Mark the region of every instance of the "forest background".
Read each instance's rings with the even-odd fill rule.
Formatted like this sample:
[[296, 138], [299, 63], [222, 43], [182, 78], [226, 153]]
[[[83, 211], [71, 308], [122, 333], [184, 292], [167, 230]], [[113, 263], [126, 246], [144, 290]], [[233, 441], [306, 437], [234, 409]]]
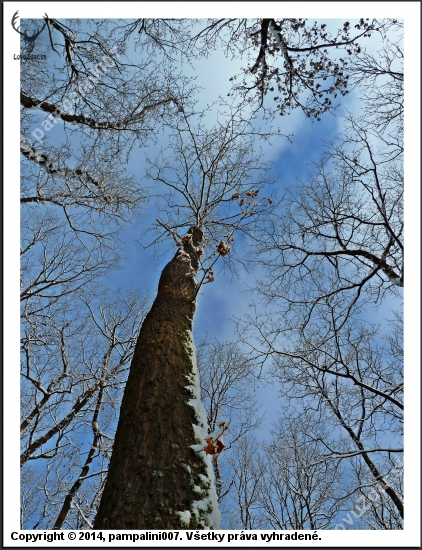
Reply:
[[[419, 188], [412, 187], [407, 191], [410, 195], [415, 193], [415, 199], [412, 198], [406, 206], [406, 221], [408, 234], [411, 234], [409, 247], [413, 251], [418, 251], [410, 256], [407, 265], [411, 266], [416, 265], [407, 269], [407, 284], [412, 290], [412, 309], [415, 303], [419, 303], [419, 299], [415, 299], [419, 288], [418, 273], [418, 265], [414, 263], [419, 252], [419, 245], [418, 240], [419, 232], [417, 228], [419, 220], [418, 213], [413, 210], [419, 203], [417, 199]], [[6, 300], [13, 294], [12, 290], [19, 278], [14, 270], [18, 268], [15, 261], [17, 256], [13, 250], [13, 245], [16, 245], [16, 237], [18, 233], [14, 228], [14, 236], [9, 227], [16, 227], [16, 223], [19, 219], [16, 213], [9, 209], [5, 212], [6, 218], [5, 217], [7, 231], [6, 248], [6, 259], [7, 263], [6, 278], [6, 283], [8, 291], [6, 295]], [[230, 286], [225, 288], [220, 284], [223, 279], [223, 273], [219, 277], [219, 286], [215, 285], [210, 285], [206, 288], [207, 292], [212, 289], [213, 293], [207, 299], [215, 312], [215, 304], [218, 303], [220, 307], [218, 309], [221, 315], [221, 319], [216, 319], [214, 324], [216, 329], [213, 335], [220, 338], [227, 333], [227, 328], [225, 325], [229, 316], [228, 312], [224, 309], [225, 297], [229, 293], [231, 293]], [[307, 150], [303, 158], [307, 158], [308, 151], [312, 151], [317, 134], [321, 131], [322, 126], [328, 136], [330, 133], [330, 128], [317, 123], [307, 126], [305, 131], [301, 135], [301, 130], [300, 126], [295, 128], [295, 144], [303, 146], [306, 142]], [[412, 359], [411, 363], [415, 364], [414, 358], [418, 356], [418, 347], [413, 347], [418, 341], [418, 325], [419, 317], [413, 313], [412, 317], [416, 322], [406, 326], [406, 353], [410, 353]], [[5, 311], [12, 312], [8, 316], [8, 321], [6, 327], [6, 342], [16, 342], [18, 339], [16, 331], [18, 330], [18, 323], [8, 322], [13, 316], [16, 309], [6, 301], [5, 306]], [[8, 181], [12, 181], [13, 177], [12, 166], [10, 166], [11, 170], [6, 181], [5, 190], [5, 204], [10, 205], [14, 204], [18, 205], [17, 194], [18, 186], [14, 189], [7, 185]], [[15, 378], [11, 377], [10, 382], [8, 379], [8, 390], [6, 397], [6, 401], [7, 411], [17, 414], [16, 405], [16, 395], [15, 391], [9, 391], [12, 386], [13, 389]], [[18, 106], [17, 97], [10, 96], [10, 104], [16, 103], [16, 119], [7, 124], [7, 133], [12, 143], [12, 135], [19, 130], [17, 120]], [[418, 167], [413, 163], [417, 156], [412, 154], [412, 147], [417, 147], [417, 139], [406, 140], [408, 158], [412, 158], [412, 163], [409, 172], [419, 174]], [[415, 51], [410, 42], [418, 33], [412, 34], [410, 31], [405, 40], [409, 39], [409, 45], [406, 52], [411, 52], [410, 57]], [[13, 361], [15, 354], [11, 352], [9, 346], [6, 349], [6, 373], [8, 363]], [[8, 448], [14, 449], [15, 445], [15, 434], [8, 434]], [[18, 85], [19, 80], [19, 76], [11, 75], [11, 87], [8, 90], [9, 95], [14, 84]], [[239, 307], [242, 308], [244, 303], [243, 297], [236, 305], [236, 313], [239, 314]], [[34, 15], [24, 13], [26, 17], [35, 16], [39, 15], [34, 13], [38, 6], [32, 6], [31, 9]], [[9, 155], [6, 149], [7, 158], [13, 158], [17, 155], [15, 151], [11, 151]], [[204, 326], [199, 313], [196, 322], [198, 326]], [[417, 100], [412, 103], [416, 107], [412, 109], [412, 119], [415, 114], [415, 109], [417, 109], [418, 102]], [[138, 253], [136, 247], [131, 250], [131, 258]], [[289, 174], [287, 170], [284, 176], [286, 180], [291, 178], [293, 174]], [[302, 157], [295, 160], [295, 167], [302, 161]], [[312, 13], [306, 13], [307, 18], [313, 19]], [[9, 400], [15, 398], [14, 404], [9, 406]], [[206, 14], [202, 11], [199, 17], [206, 17]], [[406, 100], [414, 90], [413, 87], [408, 96], [406, 91]], [[282, 149], [289, 150], [287, 145], [283, 144]], [[303, 176], [307, 173], [298, 174], [297, 172], [293, 175], [299, 176]], [[149, 264], [154, 265], [154, 260], [152, 256]], [[419, 67], [419, 64], [416, 58], [414, 66]], [[12, 70], [16, 71], [16, 64], [11, 66]], [[154, 291], [154, 281], [151, 284], [151, 290]], [[208, 315], [204, 307], [202, 315]], [[232, 71], [229, 63], [228, 68], [228, 74]], [[123, 284], [125, 285], [130, 278], [130, 274]], [[410, 405], [417, 400], [409, 399]], [[158, 273], [160, 270], [160, 266], [154, 268]], [[412, 440], [405, 443], [412, 446]], [[410, 393], [417, 385], [411, 386]], [[330, 16], [334, 15], [330, 6]], [[336, 17], [343, 17], [340, 12]], [[15, 470], [15, 467], [11, 467], [9, 471]], [[416, 225], [415, 229], [412, 228], [412, 223]], [[279, 151], [282, 157], [284, 151]], [[412, 372], [412, 380], [414, 380], [414, 374]], [[288, 13], [282, 16], [289, 17]], [[11, 4], [9, 9], [13, 12]], [[289, 151], [294, 150], [294, 145]], [[287, 165], [280, 164], [283, 168]], [[10, 456], [7, 452], [6, 459]], [[14, 505], [9, 508], [14, 510]], [[300, 9], [306, 9], [305, 5]], [[8, 353], [12, 353], [9, 359]], [[412, 417], [412, 413], [409, 413], [409, 417]], [[7, 216], [13, 217], [9, 220]], [[17, 383], [15, 389], [19, 388]], [[322, 17], [319, 11], [319, 18]], [[15, 476], [10, 476], [16, 480]], [[18, 496], [17, 491], [14, 495]], [[15, 166], [19, 165], [18, 161]], [[55, 6], [51, 3], [51, 7]], [[7, 34], [11, 35], [11, 31]], [[294, 122], [290, 119], [290, 123]], [[405, 365], [409, 362], [405, 361]], [[15, 250], [18, 250], [18, 245]], [[6, 147], [8, 143], [6, 140]], [[264, 390], [267, 392], [268, 388]], [[248, 14], [244, 15], [253, 16]]]

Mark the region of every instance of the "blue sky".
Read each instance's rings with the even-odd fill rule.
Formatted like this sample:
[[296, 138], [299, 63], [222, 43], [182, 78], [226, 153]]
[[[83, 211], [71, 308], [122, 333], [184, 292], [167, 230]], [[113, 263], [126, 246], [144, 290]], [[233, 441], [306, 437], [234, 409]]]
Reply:
[[[242, 273], [239, 280], [231, 278], [230, 274], [217, 273], [216, 282], [204, 287], [204, 295], [199, 297], [199, 306], [195, 321], [195, 335], [199, 340], [207, 333], [209, 338], [230, 339], [235, 337], [234, 326], [230, 319], [247, 311], [250, 300], [247, 292], [248, 284], [253, 284], [256, 268], [251, 269], [251, 274]], [[334, 138], [338, 129], [338, 119], [326, 114], [320, 123], [313, 123], [296, 113], [286, 121], [285, 133], [294, 132], [293, 144], [286, 143], [274, 146], [269, 153], [274, 159], [274, 171], [281, 175], [277, 185], [281, 186], [293, 183], [296, 177], [305, 177], [309, 169], [308, 164], [310, 159], [318, 157], [322, 141]], [[139, 288], [155, 292], [161, 271], [173, 253], [155, 258], [152, 248], [144, 250], [136, 243], [139, 239], [140, 227], [132, 227], [124, 232], [126, 247], [127, 262], [123, 262], [122, 269], [112, 276], [111, 284], [118, 286]], [[229, 85], [228, 79], [236, 70], [232, 62], [217, 56], [205, 61], [197, 69], [198, 83], [203, 86], [202, 99], [209, 100], [216, 98], [216, 92], [224, 91]], [[38, 3], [31, 4], [31, 14], [27, 4], [9, 3], [7, 7], [13, 14], [18, 8], [22, 17], [39, 17], [45, 10], [45, 6]], [[139, 161], [133, 160], [129, 166], [129, 171], [140, 173]], [[415, 270], [413, 282], [416, 295], [419, 282], [419, 268]], [[154, 211], [143, 220], [143, 228], [157, 216]], [[15, 88], [18, 83], [15, 72], [16, 61], [10, 73]], [[417, 341], [419, 337], [417, 333], [418, 323], [415, 323], [410, 338]], [[417, 178], [413, 183], [418, 189], [411, 189], [410, 194], [415, 192], [417, 197], [421, 179]], [[272, 417], [278, 405], [271, 392]], [[269, 388], [258, 394], [264, 400], [268, 400]], [[5, 14], [8, 36], [14, 36], [10, 32], [9, 15]], [[55, 11], [58, 5], [53, 3], [48, 5], [49, 13]], [[334, 10], [334, 4], [324, 4], [326, 10]], [[18, 124], [18, 108], [15, 114], [13, 125]], [[125, 9], [133, 12], [133, 6], [125, 4]], [[353, 98], [349, 97], [349, 107], [353, 109]], [[8, 244], [15, 242], [9, 232]], [[412, 284], [412, 272], [408, 270], [410, 285]], [[71, 4], [67, 4], [67, 11], [74, 9]], [[314, 2], [314, 11], [321, 11]], [[279, 9], [279, 4], [274, 4], [270, 7]], [[106, 11], [113, 6], [105, 5]], [[89, 8], [86, 4], [83, 11]], [[416, 60], [415, 66], [420, 67]], [[416, 228], [419, 220], [418, 213]], [[13, 104], [17, 104], [14, 97]]]
[[[251, 304], [258, 305], [259, 299], [250, 289], [254, 287], [255, 279], [261, 275], [259, 266], [253, 265], [247, 266], [247, 270], [240, 266], [238, 276], [232, 274], [219, 262], [214, 269], [216, 276], [215, 282], [204, 286], [198, 298], [198, 305], [194, 323], [194, 331], [196, 343], [206, 338], [224, 341], [237, 339], [235, 320], [249, 313]], [[285, 133], [294, 133], [291, 144], [286, 138], [281, 138], [268, 147], [267, 156], [273, 159], [271, 171], [276, 177], [274, 192], [280, 196], [285, 186], [295, 185], [298, 178], [305, 178], [312, 169], [311, 160], [317, 160], [326, 141], [334, 140], [341, 127], [338, 116], [327, 113], [320, 122], [312, 122], [297, 110], [290, 117], [280, 118], [281, 127]], [[145, 240], [140, 237], [140, 233], [153, 224], [160, 213], [155, 210], [151, 201], [151, 208], [147, 206], [142, 222], [125, 230], [122, 237], [125, 244], [126, 259], [122, 263], [122, 269], [108, 277], [108, 283], [113, 287], [133, 287], [155, 294], [161, 272], [174, 253], [173, 241], [171, 237], [156, 249], [152, 248], [143, 249], [140, 242], [148, 242], [148, 236]], [[265, 419], [260, 435], [265, 438], [275, 421], [281, 406], [276, 389], [270, 385], [258, 382], [256, 396], [262, 407], [261, 412], [265, 412]], [[221, 83], [215, 80], [213, 89], [217, 95], [228, 84], [226, 78], [232, 69], [230, 61], [225, 60], [229, 68], [220, 72]], [[203, 65], [197, 75], [199, 82], [212, 72], [207, 68], [214, 65], [214, 60], [203, 60]], [[128, 167], [131, 172], [142, 173], [142, 162], [137, 154]], [[246, 254], [248, 245], [244, 238], [240, 238], [233, 244]], [[355, 99], [351, 94], [342, 104], [349, 109], [353, 109]], [[213, 100], [210, 90], [204, 87], [206, 99]], [[158, 145], [152, 148], [158, 150]]]

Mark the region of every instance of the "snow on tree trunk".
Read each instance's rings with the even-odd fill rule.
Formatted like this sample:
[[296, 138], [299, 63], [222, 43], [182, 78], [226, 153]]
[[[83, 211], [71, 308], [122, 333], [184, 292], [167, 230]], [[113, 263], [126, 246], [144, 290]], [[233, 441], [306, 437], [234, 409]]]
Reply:
[[192, 331], [195, 303], [196, 282], [193, 277], [185, 277], [191, 267], [196, 270], [198, 266], [196, 251], [202, 244], [202, 230], [191, 228], [192, 242], [184, 241], [183, 251], [190, 256], [190, 261], [180, 261], [180, 252], [166, 265], [161, 275], [156, 299], [140, 330], [123, 398], [107, 480], [93, 529], [218, 529], [220, 520], [211, 459], [203, 450], [208, 432], [205, 411], [200, 398]]

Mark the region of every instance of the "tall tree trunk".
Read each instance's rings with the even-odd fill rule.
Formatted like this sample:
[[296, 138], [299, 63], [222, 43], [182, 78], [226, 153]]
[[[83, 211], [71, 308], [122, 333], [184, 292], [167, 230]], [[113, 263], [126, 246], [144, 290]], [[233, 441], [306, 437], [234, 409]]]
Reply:
[[123, 398], [107, 480], [93, 529], [143, 529], [218, 528], [219, 514], [210, 457], [202, 451], [207, 430], [205, 415], [197, 411], [201, 406], [198, 391], [191, 385], [197, 378], [196, 365], [191, 344], [191, 333], [195, 307], [196, 285], [194, 279], [186, 276], [190, 266], [198, 268], [196, 249], [202, 243], [202, 230], [191, 228], [192, 244], [184, 242], [184, 252], [190, 255], [190, 264], [177, 258], [178, 252], [162, 272], [155, 301], [140, 330]]

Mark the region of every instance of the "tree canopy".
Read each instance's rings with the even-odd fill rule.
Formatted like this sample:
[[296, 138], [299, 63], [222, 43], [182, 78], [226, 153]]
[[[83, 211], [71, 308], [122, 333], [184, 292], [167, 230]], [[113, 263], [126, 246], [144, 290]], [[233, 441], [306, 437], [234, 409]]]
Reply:
[[[21, 20], [21, 50], [28, 58], [21, 61], [21, 529], [142, 529], [219, 528], [218, 503], [224, 529], [403, 529], [403, 303], [404, 271], [403, 155], [403, 24], [401, 20], [360, 18], [339, 21], [295, 19], [61, 19], [45, 14], [44, 20]], [[226, 55], [230, 87], [228, 95], [216, 89], [212, 102], [205, 102], [194, 74], [213, 53]], [[285, 123], [297, 115], [305, 128], [336, 126], [330, 137], [303, 149], [301, 160], [309, 169], [292, 165], [285, 150], [296, 138]], [[213, 331], [219, 314], [211, 300], [220, 293], [222, 302], [233, 303], [229, 334]], [[221, 282], [230, 277], [246, 298], [228, 294]], [[266, 391], [278, 412], [276, 421], [266, 421]], [[201, 328], [192, 324], [197, 307], [199, 319], [210, 318]], [[154, 251], [160, 278], [152, 275]]]

